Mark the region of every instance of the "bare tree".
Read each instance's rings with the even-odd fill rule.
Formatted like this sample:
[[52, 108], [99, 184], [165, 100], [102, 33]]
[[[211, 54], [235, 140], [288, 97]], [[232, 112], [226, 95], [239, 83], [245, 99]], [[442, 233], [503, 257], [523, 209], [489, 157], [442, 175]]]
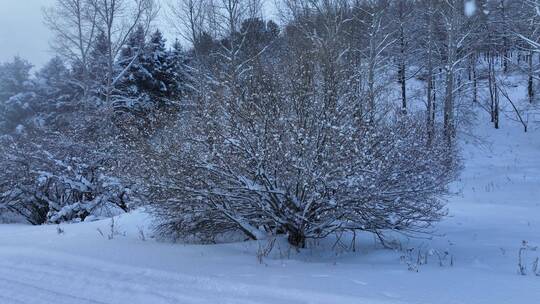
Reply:
[[390, 62], [390, 58], [385, 56], [389, 49], [396, 41], [394, 33], [391, 29], [388, 20], [388, 1], [367, 1], [356, 4], [353, 11], [355, 20], [361, 26], [357, 34], [361, 35], [360, 44], [355, 47], [355, 51], [359, 53], [363, 61], [363, 69], [359, 72], [368, 76], [365, 77], [366, 87], [367, 109], [370, 116], [368, 120], [373, 121], [376, 117], [376, 113], [381, 109], [377, 109], [377, 104], [380, 100], [381, 90], [388, 85], [387, 81], [382, 78]]
[[415, 63], [412, 57], [416, 46], [413, 40], [416, 31], [415, 24], [416, 19], [414, 17], [417, 11], [417, 5], [413, 5], [413, 2], [409, 0], [398, 0], [391, 3], [391, 9], [390, 14], [392, 14], [394, 33], [397, 41], [396, 41], [394, 49], [396, 60], [398, 80], [400, 85], [402, 109], [406, 112], [407, 108], [407, 81], [409, 77], [408, 72], [409, 65]]
[[422, 16], [422, 29], [424, 29], [421, 44], [426, 63], [425, 67], [426, 79], [426, 126], [428, 141], [428, 145], [431, 145], [431, 142], [435, 134], [435, 109], [434, 86], [434, 78], [435, 56], [437, 45], [435, 34], [435, 20], [437, 13], [437, 8], [431, 0], [427, 0], [422, 3], [424, 8]]
[[445, 78], [445, 92], [443, 112], [444, 118], [444, 132], [448, 142], [451, 144], [456, 134], [456, 93], [467, 85], [462, 81], [456, 82], [456, 77], [460, 76], [462, 69], [462, 64], [472, 55], [471, 50], [468, 45], [472, 37], [473, 29], [472, 25], [474, 18], [465, 15], [464, 8], [464, 0], [448, 0], [442, 2], [439, 16], [443, 24], [445, 39], [442, 57], [446, 58], [443, 67]]
[[209, 11], [206, 7], [212, 3], [205, 0], [176, 0], [169, 3], [169, 14], [168, 19], [169, 23], [177, 32], [180, 35], [194, 46], [195, 46], [196, 42], [208, 28]]
[[93, 46], [98, 31], [99, 25], [97, 22], [97, 12], [94, 6], [87, 0], [55, 0], [55, 5], [44, 9], [44, 17], [46, 25], [51, 29], [55, 36], [52, 45], [53, 49], [76, 65], [81, 69], [82, 79], [80, 86], [82, 87], [84, 96], [87, 96], [89, 88], [88, 75], [89, 54]]
[[529, 102], [533, 104], [535, 91], [534, 90], [534, 80], [540, 79], [540, 76], [534, 75], [538, 72], [536, 69], [533, 56], [539, 52], [540, 48], [540, 1], [536, 0], [528, 0], [523, 2], [526, 9], [522, 14], [518, 15], [518, 19], [513, 21], [512, 25], [515, 35], [524, 43], [518, 44], [522, 50], [528, 53], [525, 56], [527, 63], [526, 74], [527, 72], [527, 94], [529, 98]]

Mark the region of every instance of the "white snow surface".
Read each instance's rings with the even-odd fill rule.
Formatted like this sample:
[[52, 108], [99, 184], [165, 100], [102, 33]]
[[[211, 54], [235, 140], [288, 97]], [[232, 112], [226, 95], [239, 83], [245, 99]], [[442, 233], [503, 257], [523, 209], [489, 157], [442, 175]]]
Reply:
[[[509, 111], [503, 118], [500, 130], [495, 130], [482, 118], [473, 132], [485, 142], [469, 141], [463, 143], [464, 169], [460, 180], [454, 184], [460, 194], [448, 199], [449, 216], [436, 226], [437, 235], [431, 239], [401, 239], [402, 247], [430, 254], [428, 264], [419, 266], [418, 272], [408, 270], [401, 251], [384, 249], [369, 235], [363, 235], [357, 243], [357, 252], [337, 248], [331, 250], [333, 239], [299, 253], [287, 249], [284, 242], [279, 242], [272, 254], [259, 263], [255, 253], [264, 243], [251, 242], [211, 245], [200, 245], [160, 242], [151, 238], [151, 220], [143, 210], [117, 217], [115, 223], [120, 234], [108, 239], [110, 220], [59, 225], [64, 232], [59, 234], [55, 225], [37, 227], [14, 224], [0, 225], [0, 304], [87, 304], [234, 303], [400, 303], [420, 304], [469, 303], [473, 304], [540, 303], [540, 277], [531, 273], [532, 263], [540, 254], [540, 250], [527, 252], [525, 259], [528, 275], [518, 275], [518, 251], [524, 239], [532, 246], [540, 244], [540, 132], [537, 125], [531, 125], [529, 133], [524, 133], [518, 124], [508, 118], [513, 114]], [[436, 252], [446, 252], [452, 257], [453, 267], [446, 258], [441, 268]], [[145, 230], [146, 240], [140, 238], [140, 229]]]

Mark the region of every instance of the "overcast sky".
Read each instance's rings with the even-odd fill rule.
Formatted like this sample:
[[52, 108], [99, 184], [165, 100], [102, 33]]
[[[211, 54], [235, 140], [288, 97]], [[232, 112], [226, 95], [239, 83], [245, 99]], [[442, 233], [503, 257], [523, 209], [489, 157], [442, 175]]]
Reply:
[[51, 56], [48, 43], [51, 34], [43, 24], [41, 12], [41, 8], [51, 3], [53, 0], [0, 0], [0, 62], [9, 60], [14, 56], [18, 55], [28, 60], [37, 65], [43, 64]]

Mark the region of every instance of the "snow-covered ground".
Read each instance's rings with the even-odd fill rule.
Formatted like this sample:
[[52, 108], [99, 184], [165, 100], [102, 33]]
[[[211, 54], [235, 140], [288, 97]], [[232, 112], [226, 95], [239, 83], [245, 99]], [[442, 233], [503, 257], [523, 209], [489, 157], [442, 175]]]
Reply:
[[[191, 245], [160, 242], [150, 238], [150, 220], [142, 210], [116, 218], [115, 224], [118, 234], [109, 240], [111, 220], [55, 226], [0, 225], [0, 304], [34, 303], [55, 304], [117, 303], [144, 304], [175, 303], [443, 303], [540, 303], [540, 277], [532, 274], [532, 265], [540, 251], [527, 251], [524, 260], [528, 275], [518, 275], [518, 252], [524, 239], [532, 246], [540, 244], [540, 130], [531, 123], [530, 133], [523, 133], [519, 124], [503, 116], [500, 130], [494, 130], [483, 119], [472, 132], [485, 142], [471, 140], [463, 145], [465, 171], [455, 187], [460, 193], [448, 200], [449, 217], [437, 225], [437, 236], [432, 239], [401, 239], [401, 250], [382, 249], [369, 235], [362, 236], [356, 246], [356, 252], [337, 247], [328, 251], [330, 243], [298, 253], [282, 244], [276, 245], [272, 254], [260, 263], [255, 254], [264, 243], [253, 242], [212, 245]], [[427, 260], [427, 264], [417, 265], [419, 253], [421, 262]], [[139, 231], [144, 231], [145, 241]]]

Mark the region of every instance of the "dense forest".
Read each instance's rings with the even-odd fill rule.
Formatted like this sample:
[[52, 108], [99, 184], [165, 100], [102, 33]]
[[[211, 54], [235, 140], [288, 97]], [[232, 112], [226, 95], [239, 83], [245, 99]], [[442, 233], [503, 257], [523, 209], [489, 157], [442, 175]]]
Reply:
[[371, 232], [384, 243], [387, 230], [408, 234], [429, 233], [432, 224], [446, 215], [444, 201], [462, 166], [458, 141], [468, 134], [477, 110], [489, 112], [490, 121], [480, 122], [500, 129], [501, 107], [512, 109], [509, 116], [522, 124], [526, 133], [529, 124], [522, 107], [507, 93], [506, 74], [522, 74], [530, 106], [536, 105], [540, 72], [540, 2], [536, 0], [283, 0], [270, 20], [258, 0], [176, 0], [166, 10], [170, 25], [177, 30], [178, 39], [169, 42], [155, 25], [159, 7], [154, 0], [58, 0], [43, 12], [45, 21], [56, 37], [51, 43], [56, 56], [37, 70], [27, 60], [17, 57], [0, 65], [0, 221], [23, 221], [36, 225], [100, 219], [143, 207], [155, 217], [155, 230], [162, 236], [208, 243], [234, 233], [255, 241], [270, 235], [285, 235], [292, 246], [305, 247], [307, 241], [338, 233]]

